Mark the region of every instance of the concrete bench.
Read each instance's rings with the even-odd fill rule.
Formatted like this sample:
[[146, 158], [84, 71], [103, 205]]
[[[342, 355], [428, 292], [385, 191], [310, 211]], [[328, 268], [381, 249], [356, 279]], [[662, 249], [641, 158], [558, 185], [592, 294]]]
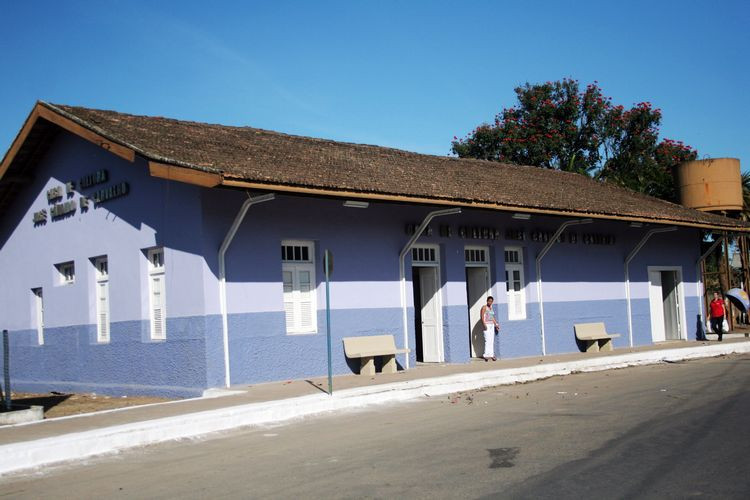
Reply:
[[576, 324], [574, 326], [576, 338], [586, 344], [586, 352], [613, 351], [612, 339], [621, 336], [618, 334], [607, 334], [604, 322]]
[[393, 335], [378, 335], [376, 336], [364, 336], [343, 338], [345, 355], [349, 358], [361, 358], [361, 363], [360, 374], [367, 375], [371, 375], [375, 374], [374, 358], [380, 355], [383, 359], [382, 373], [396, 373], [397, 370], [395, 358], [395, 354], [409, 353], [411, 349], [398, 349], [396, 347]]

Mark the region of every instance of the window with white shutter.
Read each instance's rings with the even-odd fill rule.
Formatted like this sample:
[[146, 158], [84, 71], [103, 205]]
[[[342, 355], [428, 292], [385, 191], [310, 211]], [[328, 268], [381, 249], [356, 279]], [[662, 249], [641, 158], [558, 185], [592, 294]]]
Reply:
[[38, 338], [38, 345], [44, 345], [44, 318], [43, 295], [43, 288], [35, 288], [30, 291], [32, 292], [33, 306], [34, 313]]
[[282, 262], [283, 301], [287, 333], [293, 334], [308, 333], [315, 333], [317, 329], [317, 313], [315, 289], [315, 277], [314, 246], [312, 242], [286, 240], [281, 243]]
[[508, 320], [517, 320], [526, 319], [526, 309], [525, 286], [523, 266], [523, 255], [521, 247], [506, 247], [504, 252], [505, 256], [505, 272], [506, 288], [508, 303]]
[[148, 250], [149, 270], [150, 319], [151, 327], [151, 340], [166, 340], [166, 310], [164, 252], [162, 248]]
[[94, 259], [95, 272], [96, 276], [96, 305], [97, 327], [97, 341], [101, 343], [106, 343], [110, 341], [109, 299], [108, 260], [106, 256]]
[[60, 263], [55, 265], [58, 272], [58, 283], [61, 285], [72, 285], [75, 281], [75, 268], [73, 260], [68, 262]]

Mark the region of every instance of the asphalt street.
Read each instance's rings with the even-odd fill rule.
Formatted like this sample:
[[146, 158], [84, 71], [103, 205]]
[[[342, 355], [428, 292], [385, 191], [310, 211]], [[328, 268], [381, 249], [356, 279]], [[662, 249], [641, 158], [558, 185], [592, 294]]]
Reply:
[[750, 492], [750, 355], [733, 356], [567, 376], [540, 381], [371, 408], [358, 412], [314, 417], [281, 426], [238, 430], [199, 440], [182, 441], [125, 452], [121, 454], [0, 479], [0, 496], [7, 498], [571, 498], [748, 498]]

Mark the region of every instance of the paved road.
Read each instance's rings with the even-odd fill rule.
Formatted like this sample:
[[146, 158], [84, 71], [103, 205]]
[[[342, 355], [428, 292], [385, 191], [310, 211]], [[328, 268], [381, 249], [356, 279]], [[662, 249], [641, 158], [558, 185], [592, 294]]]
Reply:
[[750, 497], [750, 356], [746, 355], [559, 377], [543, 381], [381, 407], [360, 412], [312, 418], [289, 425], [225, 433], [215, 438], [155, 446], [81, 464], [0, 480], [0, 496], [14, 498], [396, 498], [682, 498], [696, 496], [707, 498], [746, 498]]

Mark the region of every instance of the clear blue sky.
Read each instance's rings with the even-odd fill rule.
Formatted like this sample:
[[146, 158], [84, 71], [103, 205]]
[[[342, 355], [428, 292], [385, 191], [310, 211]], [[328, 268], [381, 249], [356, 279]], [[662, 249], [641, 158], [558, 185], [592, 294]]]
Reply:
[[0, 155], [4, 155], [36, 100], [232, 125], [247, 125], [295, 134], [395, 147], [425, 153], [448, 155], [452, 136], [461, 136], [514, 102], [514, 86], [573, 76], [584, 85], [596, 80], [613, 102], [628, 106], [646, 99], [663, 110], [662, 136], [688, 142], [703, 156], [741, 158], [743, 170], [750, 170], [750, 6], [748, 0], [678, 1], [336, 1], [92, 1], [29, 0], [2, 2], [0, 13]]

